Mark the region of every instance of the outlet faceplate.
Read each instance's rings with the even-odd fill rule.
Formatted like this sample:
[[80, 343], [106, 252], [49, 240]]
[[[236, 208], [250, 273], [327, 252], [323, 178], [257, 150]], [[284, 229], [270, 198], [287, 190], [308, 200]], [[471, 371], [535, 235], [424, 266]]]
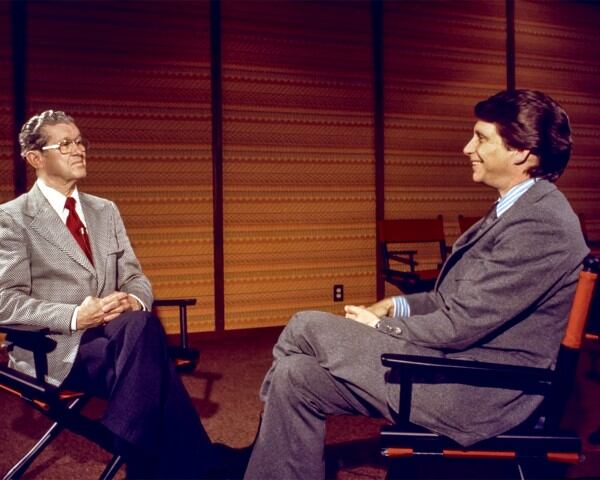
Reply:
[[343, 284], [335, 284], [333, 287], [333, 301], [336, 302], [340, 302], [344, 300], [344, 288]]

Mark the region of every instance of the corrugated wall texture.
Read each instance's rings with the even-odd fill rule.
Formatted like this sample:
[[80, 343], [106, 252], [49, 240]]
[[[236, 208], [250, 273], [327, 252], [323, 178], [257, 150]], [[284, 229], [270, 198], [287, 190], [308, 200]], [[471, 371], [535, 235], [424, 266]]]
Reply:
[[[503, 2], [429, 1], [425, 2], [384, 2], [385, 145], [385, 218], [433, 218], [442, 213], [444, 217], [447, 242], [451, 243], [459, 236], [457, 215], [482, 216], [496, 196], [494, 191], [472, 182], [470, 165], [461, 150], [471, 136], [474, 120], [473, 107], [476, 102], [506, 87], [506, 22]], [[434, 268], [440, 259], [437, 244], [417, 248], [425, 255], [420, 268]], [[398, 290], [386, 284], [386, 294], [397, 294]]]
[[[343, 303], [332, 302], [332, 285], [344, 284], [347, 303], [367, 304], [375, 299], [375, 232], [374, 97], [370, 1], [222, 1], [224, 241], [225, 291], [213, 291], [213, 232], [209, 0], [143, 1], [92, 0], [83, 2], [29, 1], [27, 115], [48, 108], [61, 108], [72, 114], [92, 143], [88, 177], [81, 189], [113, 199], [119, 206], [142, 264], [160, 297], [198, 297], [198, 306], [190, 309], [190, 331], [214, 330], [214, 297], [225, 295], [225, 330], [284, 324], [293, 312], [303, 309], [321, 309], [340, 313]], [[471, 168], [461, 151], [473, 131], [473, 103], [506, 87], [506, 1], [426, 1], [383, 1], [383, 42], [385, 122], [385, 218], [444, 216], [449, 244], [458, 236], [457, 214], [482, 215], [496, 196], [492, 190], [471, 182]], [[560, 185], [586, 219], [591, 238], [600, 238], [598, 149], [600, 141], [596, 126], [600, 120], [598, 34], [600, 7], [592, 2], [518, 0], [516, 4], [516, 86], [547, 90], [571, 111], [576, 140], [574, 159]], [[9, 2], [0, 2], [0, 202], [12, 198], [12, 107], [13, 97]], [[176, 312], [164, 311], [162, 315], [171, 331], [176, 328]], [[438, 261], [430, 250], [430, 263]]]
[[600, 5], [591, 5], [585, 2], [555, 2], [549, 7], [547, 2], [521, 0], [516, 3], [516, 88], [536, 88], [549, 93], [568, 110], [572, 124], [574, 145], [573, 156], [565, 173], [558, 183], [562, 191], [567, 195], [576, 211], [584, 215], [589, 237], [596, 240], [600, 239], [600, 131], [600, 62], [599, 45]]
[[[89, 2], [29, 2], [29, 114], [49, 108], [62, 109], [74, 116], [83, 133], [91, 140], [87, 178], [79, 187], [84, 191], [112, 199], [120, 208], [129, 234], [145, 271], [151, 279], [157, 298], [198, 297], [198, 305], [189, 311], [190, 330], [209, 330], [213, 328], [212, 211], [212, 184], [208, 2], [170, 1], [136, 2], [93, 1]], [[175, 309], [167, 309], [161, 316], [170, 330], [177, 324]]]
[[11, 43], [10, 2], [0, 2], [0, 203], [10, 200], [14, 196], [13, 165], [13, 96], [12, 73], [13, 71], [11, 59], [12, 54]]
[[294, 312], [301, 309], [323, 309], [340, 313], [342, 304], [332, 303], [332, 288], [335, 283], [344, 284], [346, 300], [357, 303], [369, 302], [375, 297], [374, 195], [372, 56], [369, 2], [225, 1], [223, 5], [224, 200], [225, 314], [227, 329], [282, 324]]

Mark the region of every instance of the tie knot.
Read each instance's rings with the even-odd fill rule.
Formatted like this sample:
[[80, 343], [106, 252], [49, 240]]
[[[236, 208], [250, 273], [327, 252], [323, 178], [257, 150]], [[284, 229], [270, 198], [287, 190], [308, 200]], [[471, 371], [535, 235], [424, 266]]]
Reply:
[[71, 212], [75, 211], [76, 200], [72, 197], [67, 197], [65, 204], [65, 208]]

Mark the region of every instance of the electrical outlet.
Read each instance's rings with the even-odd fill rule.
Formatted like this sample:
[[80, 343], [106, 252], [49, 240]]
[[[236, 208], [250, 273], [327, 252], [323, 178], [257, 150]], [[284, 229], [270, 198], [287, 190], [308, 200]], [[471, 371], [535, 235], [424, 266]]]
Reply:
[[344, 300], [344, 285], [342, 284], [335, 284], [333, 287], [333, 301], [336, 302], [340, 302]]

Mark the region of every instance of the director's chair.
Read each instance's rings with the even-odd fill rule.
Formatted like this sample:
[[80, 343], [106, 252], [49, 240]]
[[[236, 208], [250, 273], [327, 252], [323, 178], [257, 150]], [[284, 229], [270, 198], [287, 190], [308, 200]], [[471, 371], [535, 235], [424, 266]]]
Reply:
[[[404, 219], [382, 220], [377, 222], [379, 246], [382, 260], [382, 269], [380, 273], [384, 280], [400, 289], [404, 293], [408, 294], [432, 290], [442, 265], [446, 259], [448, 249], [446, 244], [442, 214], [435, 218], [422, 219]], [[435, 246], [439, 251], [438, 264], [433, 268], [422, 268], [423, 253], [418, 250], [417, 245], [422, 251]]]
[[[418, 466], [418, 459], [426, 458], [439, 469], [449, 467], [446, 463], [440, 464], [441, 459], [459, 458], [480, 465], [482, 460], [493, 461], [493, 467], [486, 470], [485, 478], [498, 478], [501, 460], [509, 460], [516, 478], [525, 478], [524, 465], [540, 468], [543, 476], [557, 477], [555, 469], [548, 473], [548, 462], [579, 463], [582, 459], [580, 439], [575, 432], [560, 429], [560, 424], [575, 376], [575, 372], [600, 266], [600, 259], [589, 255], [584, 261], [584, 268], [580, 274], [565, 333], [554, 370], [528, 367], [441, 358], [394, 354], [382, 354], [382, 364], [390, 368], [386, 381], [400, 384], [400, 396], [398, 422], [394, 425], [384, 426], [381, 431], [382, 455], [388, 459], [388, 478], [410, 478], [416, 474], [410, 468], [422, 468], [417, 475], [422, 476], [424, 463]], [[506, 433], [465, 448], [448, 438], [413, 424], [409, 421], [411, 405], [412, 386], [426, 378], [440, 380], [440, 376], [444, 381], [520, 390], [530, 394], [540, 394], [544, 396], [542, 404], [528, 420], [518, 427]]]
[[[84, 392], [65, 390], [45, 382], [47, 367], [46, 354], [55, 347], [55, 342], [46, 336], [50, 333], [48, 328], [23, 325], [0, 325], [0, 332], [7, 334], [1, 348], [10, 351], [15, 345], [33, 352], [35, 367], [35, 378], [29, 376], [4, 365], [0, 365], [0, 390], [16, 395], [54, 422], [46, 432], [30, 450], [3, 476], [3, 480], [19, 479], [31, 464], [58, 435], [65, 428], [88, 439], [114, 455], [99, 477], [103, 480], [112, 479], [125, 461], [114, 449], [114, 436], [97, 421], [81, 414], [83, 407], [91, 400], [92, 396]], [[177, 369], [181, 371], [190, 371], [194, 369], [200, 353], [188, 345], [187, 330], [187, 307], [196, 304], [196, 299], [155, 300], [153, 307], [179, 307], [180, 332], [179, 345], [170, 347], [170, 352]]]

